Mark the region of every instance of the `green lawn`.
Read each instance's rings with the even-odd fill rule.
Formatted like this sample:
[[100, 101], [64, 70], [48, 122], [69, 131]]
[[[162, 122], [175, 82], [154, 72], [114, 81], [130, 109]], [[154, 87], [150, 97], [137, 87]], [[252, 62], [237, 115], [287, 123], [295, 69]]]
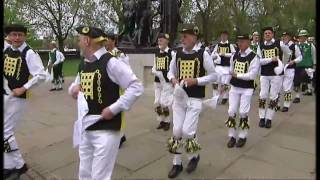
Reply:
[[80, 62], [80, 59], [65, 59], [64, 63], [63, 64], [63, 74], [65, 77], [70, 76], [76, 76], [78, 70], [78, 66]]

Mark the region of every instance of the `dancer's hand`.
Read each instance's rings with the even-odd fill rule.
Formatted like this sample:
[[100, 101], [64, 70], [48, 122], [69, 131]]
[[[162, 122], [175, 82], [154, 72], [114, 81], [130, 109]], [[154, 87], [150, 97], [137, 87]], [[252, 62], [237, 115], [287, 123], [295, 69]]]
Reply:
[[101, 113], [101, 117], [102, 115], [103, 119], [108, 120], [112, 119], [114, 116], [114, 115], [111, 111], [109, 107], [106, 107], [106, 109], [105, 107]]
[[27, 89], [23, 87], [19, 87], [21, 88], [16, 88], [12, 90], [13, 96], [16, 96], [17, 97], [23, 94], [23, 92], [24, 94]]
[[233, 72], [231, 72], [231, 76], [233, 77], [237, 77], [237, 73]]
[[74, 99], [77, 99], [78, 93], [80, 92], [81, 88], [81, 86], [79, 85], [74, 85], [76, 86], [72, 87], [71, 94]]
[[272, 61], [275, 61], [273, 62], [278, 61], [278, 59], [275, 55], [275, 57], [272, 57]]
[[173, 78], [172, 77], [171, 82], [174, 88], [175, 84], [179, 84], [179, 81], [177, 79]]
[[293, 65], [295, 62], [296, 61], [291, 61], [290, 60], [289, 65]]
[[198, 83], [196, 78], [187, 78], [185, 79], [184, 79], [186, 86], [189, 87], [199, 84]]

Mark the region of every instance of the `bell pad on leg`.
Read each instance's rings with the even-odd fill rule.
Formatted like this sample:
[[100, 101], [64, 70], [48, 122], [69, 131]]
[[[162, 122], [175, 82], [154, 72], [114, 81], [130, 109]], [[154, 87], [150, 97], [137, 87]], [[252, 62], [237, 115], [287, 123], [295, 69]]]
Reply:
[[182, 154], [179, 152], [177, 152], [178, 149], [183, 146], [182, 141], [182, 139], [180, 138], [178, 139], [174, 137], [170, 137], [168, 140], [167, 145], [168, 150], [170, 153], [177, 154]]
[[229, 117], [227, 121], [225, 121], [225, 123], [226, 127], [231, 128], [236, 128], [236, 122], [234, 117]]
[[277, 106], [278, 100], [278, 99], [274, 100], [270, 100], [268, 108], [275, 110]]
[[290, 92], [288, 92], [284, 94], [284, 100], [287, 101], [291, 101], [292, 99], [292, 93]]
[[200, 145], [197, 141], [196, 138], [191, 138], [193, 139], [187, 139], [185, 142], [185, 151], [188, 153], [195, 153], [201, 150], [201, 146]]
[[169, 116], [169, 108], [168, 107], [164, 107], [162, 110], [162, 114], [166, 117]]
[[246, 129], [250, 129], [249, 122], [248, 121], [248, 117], [244, 117], [246, 118], [240, 118], [240, 121], [239, 126], [242, 130]]
[[13, 152], [19, 150], [17, 149], [13, 149], [10, 144], [9, 141], [9, 139], [13, 136], [8, 137], [5, 141], [4, 139], [4, 152], [7, 153]]
[[161, 116], [163, 112], [162, 113], [162, 109], [161, 106], [157, 106], [155, 109], [155, 112], [160, 116]]
[[265, 109], [263, 108], [265, 108], [266, 100], [267, 99], [259, 99], [259, 108]]

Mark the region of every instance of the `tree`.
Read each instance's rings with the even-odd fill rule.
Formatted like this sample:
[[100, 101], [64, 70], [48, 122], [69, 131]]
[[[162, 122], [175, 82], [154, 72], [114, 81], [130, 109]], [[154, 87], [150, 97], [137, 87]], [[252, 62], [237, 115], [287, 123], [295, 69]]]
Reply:
[[79, 15], [80, 9], [83, 12], [85, 12], [84, 8], [86, 4], [90, 4], [91, 1], [87, 0], [82, 1], [80, 0], [70, 0], [66, 1], [60, 0], [50, 0], [46, 1], [38, 0], [27, 0], [29, 1], [21, 0], [16, 0], [17, 4], [17, 9], [19, 9], [19, 12], [24, 12], [19, 14], [22, 18], [28, 21], [33, 26], [38, 30], [41, 29], [42, 33], [46, 32], [48, 34], [54, 34], [58, 42], [60, 51], [63, 51], [64, 40], [66, 39], [70, 32], [74, 27], [75, 23], [80, 20]]

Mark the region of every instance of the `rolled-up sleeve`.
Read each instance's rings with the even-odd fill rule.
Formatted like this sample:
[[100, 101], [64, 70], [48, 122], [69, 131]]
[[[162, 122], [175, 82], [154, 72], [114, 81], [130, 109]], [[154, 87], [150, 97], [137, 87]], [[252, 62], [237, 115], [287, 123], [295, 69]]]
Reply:
[[118, 100], [109, 106], [109, 107], [111, 111], [114, 115], [117, 114], [122, 111], [126, 111], [130, 109], [139, 96], [141, 96], [144, 90], [143, 91], [143, 86], [140, 80], [138, 79], [129, 66], [113, 57], [109, 61], [106, 68], [108, 75], [112, 81], [119, 85], [122, 89], [126, 89], [125, 90], [124, 94], [120, 96]]
[[170, 63], [169, 70], [167, 74], [167, 77], [170, 81], [174, 78], [176, 78], [177, 69], [176, 66], [176, 54], [172, 54], [172, 59]]
[[46, 77], [46, 73], [41, 59], [40, 56], [31, 49], [27, 51], [26, 56], [26, 61], [29, 71], [32, 76], [32, 77], [28, 82], [23, 85], [24, 88], [29, 89], [45, 81]]

